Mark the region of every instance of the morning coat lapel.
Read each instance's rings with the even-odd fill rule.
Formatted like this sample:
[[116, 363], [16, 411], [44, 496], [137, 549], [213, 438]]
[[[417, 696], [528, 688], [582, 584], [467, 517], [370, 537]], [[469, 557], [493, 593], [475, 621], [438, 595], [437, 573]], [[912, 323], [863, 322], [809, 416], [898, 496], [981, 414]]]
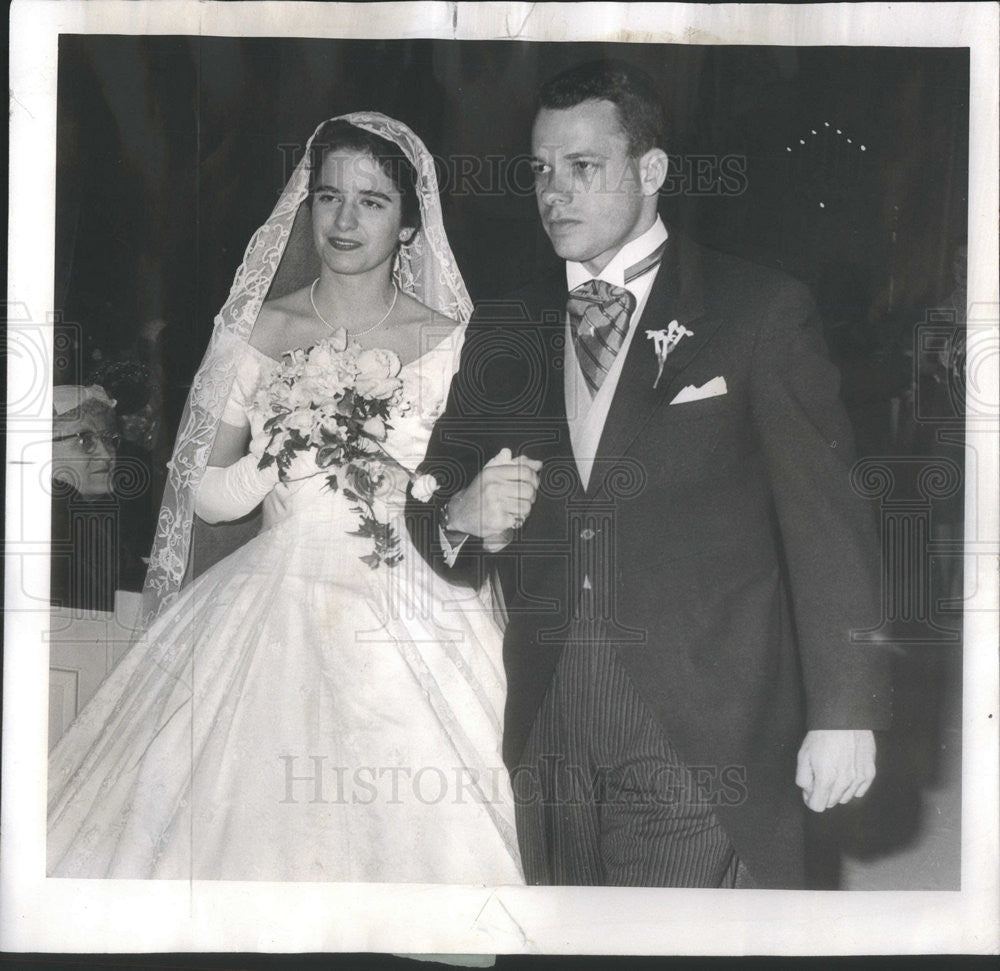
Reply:
[[[540, 347], [543, 356], [542, 371], [545, 388], [538, 417], [552, 429], [555, 439], [547, 450], [547, 457], [567, 461], [575, 470], [566, 414], [564, 385], [566, 360], [565, 335], [565, 323], [566, 289], [564, 264], [550, 272], [536, 286], [526, 292], [525, 301], [529, 319], [538, 330]], [[575, 491], [582, 492], [582, 486], [578, 481]]]
[[[604, 427], [587, 492], [588, 499], [594, 498], [616, 458], [622, 457], [656, 411], [676, 394], [678, 378], [706, 345], [721, 323], [721, 319], [705, 315], [700, 251], [691, 241], [671, 229], [663, 260], [638, 323], [639, 331], [633, 337]], [[666, 328], [673, 319], [693, 332], [691, 336], [684, 336], [668, 355], [657, 388], [653, 388], [658, 366], [652, 340], [647, 337], [646, 331]]]
[[[545, 417], [566, 422], [564, 383], [565, 379], [565, 319], [567, 296], [564, 264], [560, 264], [546, 280], [546, 285], [539, 295], [538, 303], [531, 308], [533, 320], [540, 322], [540, 326], [545, 356], [544, 369], [548, 378], [546, 387], [547, 391], [543, 405]], [[572, 450], [568, 443], [568, 426], [566, 426], [566, 446], [572, 455]]]

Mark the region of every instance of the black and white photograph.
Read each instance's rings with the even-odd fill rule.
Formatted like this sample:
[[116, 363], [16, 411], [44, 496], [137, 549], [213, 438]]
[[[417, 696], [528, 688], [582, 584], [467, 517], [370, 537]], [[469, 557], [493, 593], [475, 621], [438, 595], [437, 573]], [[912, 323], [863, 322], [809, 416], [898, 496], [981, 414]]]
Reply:
[[7, 307], [3, 930], [25, 950], [282, 950], [420, 953], [898, 953], [996, 951], [998, 937], [997, 716], [997, 8], [994, 4], [820, 5], [43, 2], [23, 0], [12, 14], [10, 279]]

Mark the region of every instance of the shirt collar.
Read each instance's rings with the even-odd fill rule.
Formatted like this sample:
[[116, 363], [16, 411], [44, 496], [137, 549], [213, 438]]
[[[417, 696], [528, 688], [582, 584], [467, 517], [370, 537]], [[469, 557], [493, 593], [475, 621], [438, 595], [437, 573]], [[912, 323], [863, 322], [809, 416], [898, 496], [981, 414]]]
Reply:
[[567, 290], [571, 290], [592, 279], [599, 279], [616, 286], [632, 289], [624, 283], [624, 275], [626, 270], [650, 254], [668, 238], [668, 232], [661, 218], [658, 215], [653, 225], [640, 236], [624, 245], [601, 272], [595, 276], [580, 263], [567, 260], [566, 267]]

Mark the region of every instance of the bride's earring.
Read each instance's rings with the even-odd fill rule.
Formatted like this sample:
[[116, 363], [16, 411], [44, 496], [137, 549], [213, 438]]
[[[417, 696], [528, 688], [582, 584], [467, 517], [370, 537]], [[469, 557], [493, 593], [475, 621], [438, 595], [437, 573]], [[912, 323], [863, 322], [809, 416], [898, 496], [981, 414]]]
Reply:
[[401, 245], [407, 245], [412, 241], [414, 234], [414, 230], [405, 230], [399, 233], [399, 240]]

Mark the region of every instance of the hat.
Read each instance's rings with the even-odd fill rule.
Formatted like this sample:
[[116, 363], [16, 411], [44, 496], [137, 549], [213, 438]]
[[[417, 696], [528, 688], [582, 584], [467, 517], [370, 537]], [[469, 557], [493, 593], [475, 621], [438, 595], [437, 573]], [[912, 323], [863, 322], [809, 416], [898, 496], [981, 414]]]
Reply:
[[99, 385], [84, 386], [74, 385], [61, 385], [53, 388], [53, 410], [56, 416], [75, 410], [89, 400], [95, 400], [104, 404], [110, 408], [114, 408], [116, 401], [108, 396], [103, 387]]

